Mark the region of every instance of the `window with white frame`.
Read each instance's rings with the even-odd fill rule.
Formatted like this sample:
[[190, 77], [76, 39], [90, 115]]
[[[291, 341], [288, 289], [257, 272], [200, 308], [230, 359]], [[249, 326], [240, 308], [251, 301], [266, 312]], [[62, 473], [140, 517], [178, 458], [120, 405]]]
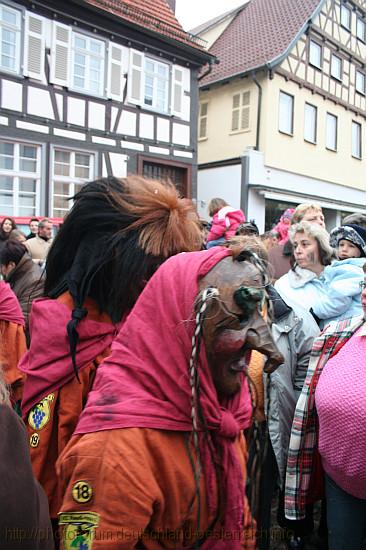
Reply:
[[314, 66], [318, 68], [322, 68], [322, 46], [313, 40], [310, 40], [309, 47], [309, 63]]
[[187, 105], [184, 98], [185, 90], [189, 90], [190, 84], [189, 80], [190, 74], [190, 70], [178, 65], [172, 65], [144, 54], [143, 52], [130, 48], [129, 55], [129, 68], [127, 82], [127, 101], [132, 104], [139, 105], [143, 107], [176, 116], [182, 116], [185, 110]]
[[361, 94], [365, 95], [366, 93], [366, 75], [363, 73], [357, 70], [356, 71], [356, 91]]
[[341, 5], [340, 10], [340, 16], [341, 26], [350, 31], [351, 29], [351, 9], [344, 5]]
[[93, 154], [85, 152], [77, 152], [55, 148], [53, 152], [52, 183], [52, 216], [57, 217], [63, 217], [68, 212], [72, 205], [71, 198], [82, 188], [83, 184], [94, 178], [94, 172], [95, 158]]
[[331, 56], [331, 76], [336, 79], [341, 81], [342, 79], [342, 59], [333, 53]]
[[146, 57], [144, 67], [145, 71], [144, 90], [144, 105], [165, 113], [168, 111], [169, 87], [169, 65]]
[[362, 159], [362, 134], [361, 130], [362, 130], [361, 124], [354, 121], [352, 121], [352, 156], [358, 159]]
[[366, 43], [366, 24], [365, 20], [364, 20], [359, 17], [357, 19], [356, 35], [358, 39], [365, 43]]
[[39, 195], [41, 164], [41, 147], [36, 145], [2, 140], [0, 142], [0, 210], [2, 214], [13, 216], [34, 216], [39, 214]]
[[72, 38], [72, 87], [76, 90], [102, 96], [104, 95], [104, 73], [105, 45], [104, 41], [100, 40], [78, 33], [73, 33]]
[[337, 133], [338, 117], [330, 113], [326, 113], [326, 148], [333, 151], [337, 151]]
[[5, 4], [0, 4], [0, 65], [1, 69], [10, 72], [19, 73], [20, 69], [20, 54], [21, 32], [21, 12]]
[[317, 140], [317, 107], [309, 103], [305, 103], [304, 118], [304, 139], [309, 142], [315, 144]]
[[250, 91], [246, 91], [234, 95], [232, 101], [232, 113], [231, 130], [232, 132], [249, 130], [250, 93]]
[[208, 111], [208, 102], [201, 102], [199, 108], [199, 122], [198, 129], [199, 127], [198, 137], [199, 139], [203, 139], [207, 138], [207, 133]]
[[293, 135], [293, 129], [294, 101], [294, 97], [291, 95], [284, 92], [280, 91], [279, 102], [279, 131], [286, 134]]

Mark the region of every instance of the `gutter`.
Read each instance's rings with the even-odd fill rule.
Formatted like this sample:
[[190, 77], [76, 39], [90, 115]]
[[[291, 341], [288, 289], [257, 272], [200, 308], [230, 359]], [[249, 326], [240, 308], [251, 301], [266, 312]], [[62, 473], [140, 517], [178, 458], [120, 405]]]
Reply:
[[209, 61], [209, 65], [206, 71], [197, 78], [197, 80], [198, 82], [213, 71], [212, 70], [214, 64], [218, 64], [220, 63], [219, 59], [215, 57], [213, 60], [212, 57]]
[[256, 73], [254, 72], [252, 76], [252, 78], [258, 89], [258, 100], [257, 115], [256, 136], [256, 141], [255, 150], [259, 152], [260, 138], [260, 127], [261, 121], [262, 99], [262, 91], [263, 93], [262, 87], [258, 81], [256, 77]]

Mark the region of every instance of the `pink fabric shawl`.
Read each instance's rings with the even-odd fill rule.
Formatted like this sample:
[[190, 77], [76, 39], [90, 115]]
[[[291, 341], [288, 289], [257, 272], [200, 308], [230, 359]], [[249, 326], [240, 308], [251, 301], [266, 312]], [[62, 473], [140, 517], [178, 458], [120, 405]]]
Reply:
[[[34, 405], [51, 392], [57, 390], [68, 382], [75, 376], [72, 364], [66, 327], [71, 318], [71, 309], [57, 300], [45, 298], [33, 301], [30, 322], [31, 343], [29, 351], [24, 355], [18, 366], [20, 370], [26, 374], [27, 378], [25, 384], [22, 405], [22, 413], [27, 414]], [[79, 335], [76, 358], [78, 371], [82, 369], [102, 353], [111, 345], [113, 339], [117, 334], [119, 325], [92, 320], [87, 317], [78, 324], [77, 330]]]
[[5, 321], [12, 322], [23, 326], [25, 325], [24, 318], [20, 305], [16, 296], [11, 289], [9, 284], [4, 282], [5, 281], [0, 281], [0, 320]]
[[[150, 428], [188, 432], [192, 430], [189, 375], [188, 369], [191, 352], [191, 339], [194, 329], [193, 305], [198, 292], [198, 280], [206, 274], [221, 260], [231, 254], [227, 249], [216, 247], [208, 251], [179, 254], [167, 260], [154, 275], [145, 288], [112, 346], [112, 353], [99, 367], [93, 387], [75, 432], [81, 434], [104, 430], [134, 427]], [[209, 370], [204, 347], [202, 342], [199, 360], [200, 388], [200, 401], [205, 419], [216, 449], [221, 452], [222, 481], [226, 504], [222, 526], [232, 532], [242, 530], [244, 502], [243, 477], [234, 442], [240, 431], [249, 426], [252, 412], [247, 383], [244, 379], [241, 392], [224, 403], [219, 401]], [[204, 439], [200, 438], [201, 455], [207, 490], [208, 504], [213, 510], [212, 488], [216, 482], [215, 470]], [[233, 550], [241, 547], [240, 541], [208, 540], [203, 548]]]

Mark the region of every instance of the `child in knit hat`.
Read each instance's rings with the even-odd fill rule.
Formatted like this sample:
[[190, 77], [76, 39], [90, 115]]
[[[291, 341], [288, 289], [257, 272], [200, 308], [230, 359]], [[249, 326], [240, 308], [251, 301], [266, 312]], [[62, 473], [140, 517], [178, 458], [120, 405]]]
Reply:
[[319, 320], [319, 324], [322, 328], [331, 321], [344, 319], [362, 314], [361, 299], [361, 289], [360, 284], [364, 279], [363, 266], [366, 262], [366, 228], [353, 224], [349, 224], [333, 229], [330, 234], [330, 243], [336, 250], [339, 259], [334, 261], [325, 268], [321, 276], [324, 283], [324, 296], [320, 296], [316, 304], [312, 307], [312, 311]]
[[344, 260], [350, 258], [355, 258], [366, 257], [366, 228], [353, 224], [347, 224], [347, 225], [338, 227], [332, 230], [330, 234], [330, 245], [337, 249], [337, 253], [339, 260]]

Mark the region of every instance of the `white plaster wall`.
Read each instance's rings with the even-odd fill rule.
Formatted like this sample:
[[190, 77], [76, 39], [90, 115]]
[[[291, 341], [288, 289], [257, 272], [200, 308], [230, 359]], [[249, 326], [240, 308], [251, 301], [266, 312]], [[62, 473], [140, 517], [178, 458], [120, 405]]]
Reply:
[[170, 141], [170, 137], [169, 128], [170, 124], [168, 119], [164, 119], [159, 117], [158, 119], [157, 117], [157, 140], [159, 141], [168, 142]]
[[136, 136], [136, 114], [132, 112], [128, 111], [123, 111], [121, 115], [117, 130], [117, 133], [122, 134], [130, 135], [132, 136]]
[[91, 102], [90, 100], [88, 107], [89, 107], [88, 118], [88, 124], [90, 128], [95, 128], [104, 131], [105, 129], [105, 106], [100, 103]]
[[127, 175], [127, 163], [128, 157], [129, 156], [116, 153], [109, 153], [109, 154], [112, 170], [113, 175], [117, 177], [126, 177]]
[[2, 80], [1, 84], [2, 88], [1, 99], [1, 107], [7, 109], [19, 111], [22, 111], [22, 84], [6, 80]]
[[79, 125], [85, 127], [85, 102], [84, 100], [71, 97], [68, 98], [67, 122], [71, 124]]
[[190, 142], [190, 127], [187, 125], [173, 123], [173, 133], [172, 140], [174, 144], [188, 146]]
[[54, 118], [54, 113], [51, 101], [49, 92], [46, 90], [44, 90], [30, 86], [28, 89], [28, 102], [27, 109], [28, 113], [33, 115], [42, 117], [53, 120]]
[[148, 139], [153, 139], [154, 137], [154, 119], [153, 115], [141, 114], [140, 115], [140, 137], [142, 137]]
[[312, 199], [321, 203], [324, 207], [337, 210], [341, 208], [345, 211], [344, 205], [339, 203], [348, 203], [350, 207], [365, 209], [366, 199], [366, 193], [360, 190], [344, 186], [327, 181], [317, 179], [265, 166], [263, 154], [254, 150], [247, 153], [250, 157], [249, 172], [249, 181], [250, 185], [257, 185], [264, 186], [283, 195], [286, 191], [293, 196], [294, 203], [298, 195], [298, 202], [305, 202], [305, 198]]
[[56, 98], [57, 107], [59, 118], [60, 116], [60, 120], [63, 120], [63, 96], [60, 94], [55, 94]]
[[209, 203], [212, 198], [217, 197], [223, 198], [227, 203], [236, 208], [240, 208], [241, 200], [241, 164], [237, 165], [207, 169], [198, 171], [197, 182], [197, 208], [200, 218], [209, 219], [207, 208]]
[[265, 200], [264, 196], [260, 195], [252, 189], [249, 189], [248, 198], [248, 220], [254, 219], [257, 226], [261, 234], [265, 231]]

